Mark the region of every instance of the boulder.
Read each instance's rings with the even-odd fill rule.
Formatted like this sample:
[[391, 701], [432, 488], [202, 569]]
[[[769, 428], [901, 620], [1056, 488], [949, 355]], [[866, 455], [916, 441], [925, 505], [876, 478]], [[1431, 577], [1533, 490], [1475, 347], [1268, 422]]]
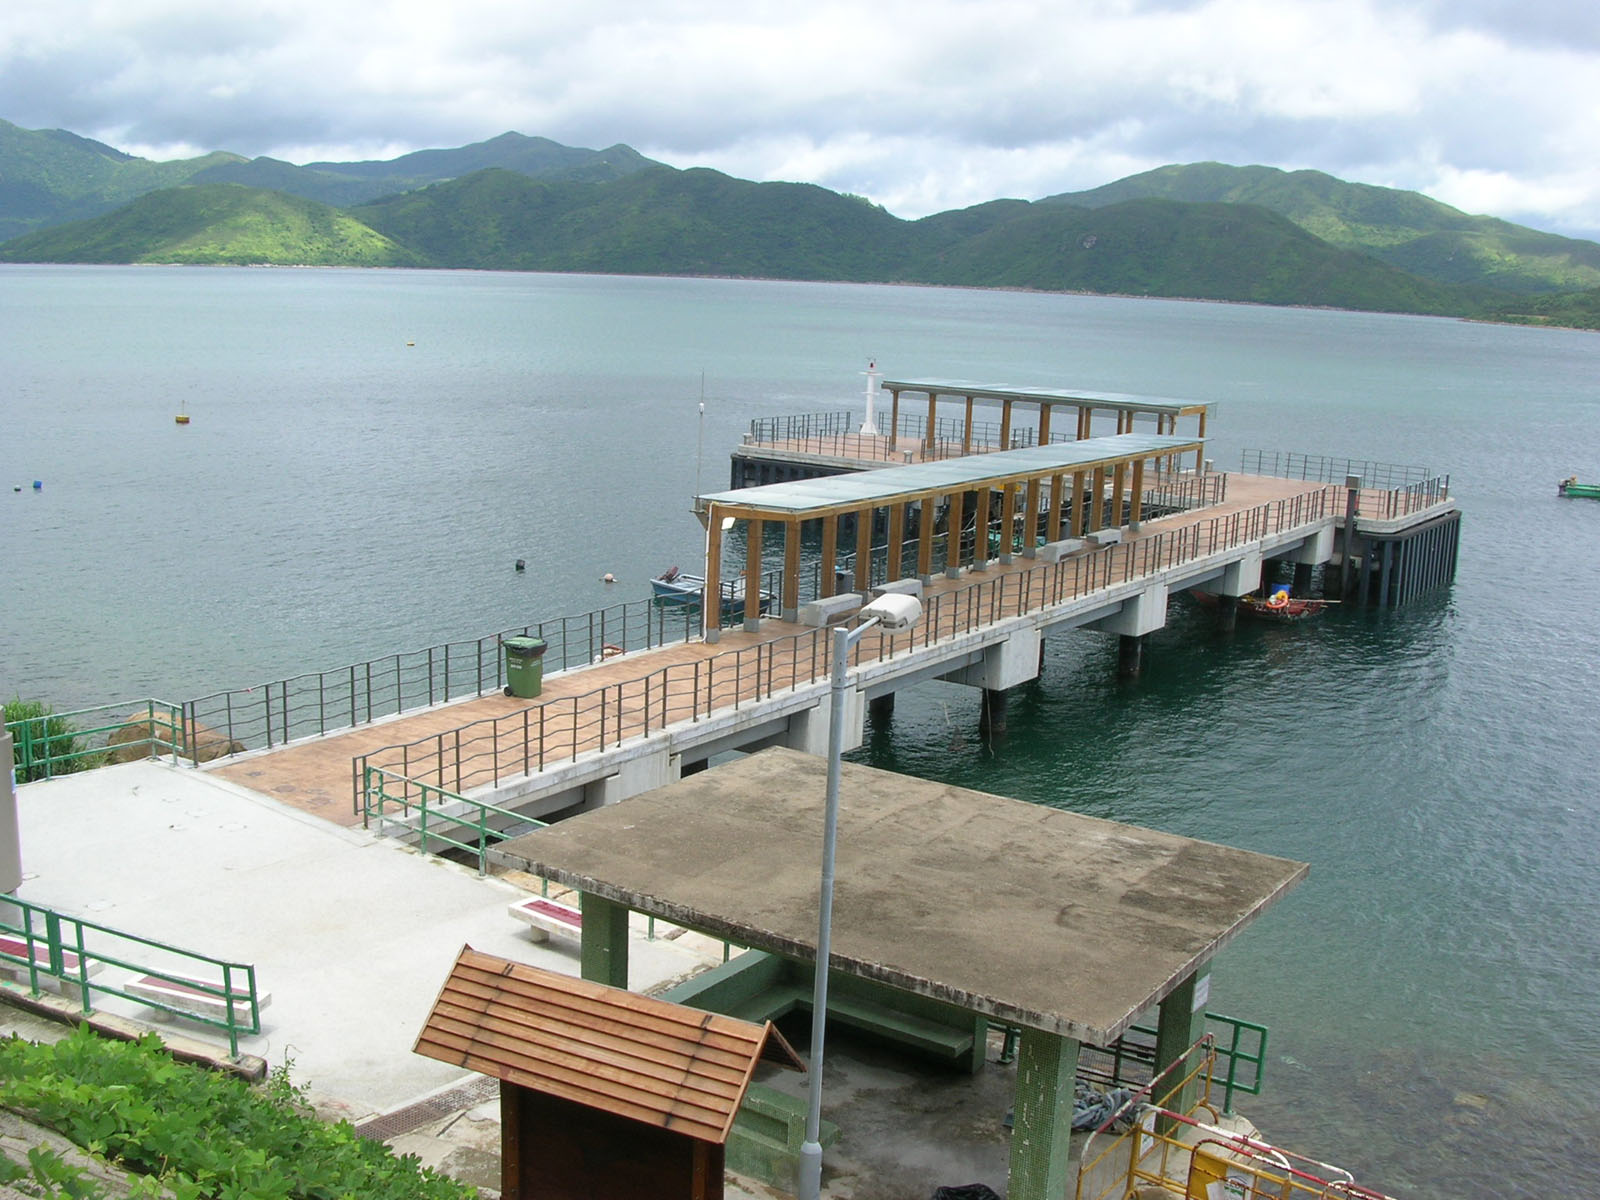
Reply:
[[177, 745], [180, 758], [192, 761], [205, 762], [244, 751], [244, 744], [198, 722], [184, 723], [181, 729], [171, 716], [164, 712], [130, 714], [120, 728], [113, 731], [108, 738], [109, 762], [116, 763], [135, 761], [168, 753], [164, 747]]

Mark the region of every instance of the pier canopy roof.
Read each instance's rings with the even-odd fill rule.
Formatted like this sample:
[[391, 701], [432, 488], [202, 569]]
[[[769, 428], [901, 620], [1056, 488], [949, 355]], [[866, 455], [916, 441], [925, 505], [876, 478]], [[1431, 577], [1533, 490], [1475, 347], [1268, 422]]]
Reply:
[[[831, 955], [832, 969], [931, 997], [996, 1019], [1104, 1046], [1122, 1034], [1138, 1014], [1164, 998], [1308, 873], [1306, 864], [846, 763], [842, 775]], [[596, 896], [751, 947], [814, 962], [827, 761], [777, 747], [713, 768], [613, 805], [587, 812], [503, 844], [502, 852], [534, 872]]]
[[890, 505], [1058, 475], [1081, 472], [1199, 450], [1204, 440], [1180, 435], [1133, 432], [1024, 448], [706, 494], [699, 498], [725, 516], [783, 520], [803, 519]]
[[1199, 401], [1087, 390], [1068, 390], [1022, 386], [1012, 387], [958, 380], [885, 380], [881, 386], [893, 394], [904, 392], [925, 393], [931, 397], [944, 396], [1037, 404], [1044, 407], [1060, 406], [1157, 415], [1172, 417], [1205, 413], [1211, 405]]

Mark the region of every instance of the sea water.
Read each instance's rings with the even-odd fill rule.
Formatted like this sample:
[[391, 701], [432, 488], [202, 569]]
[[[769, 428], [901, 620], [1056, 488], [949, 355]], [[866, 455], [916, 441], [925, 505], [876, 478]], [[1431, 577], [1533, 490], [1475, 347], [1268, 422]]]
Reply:
[[1600, 476], [1600, 337], [1448, 320], [1166, 301], [893, 287], [447, 272], [0, 266], [0, 690], [70, 708], [153, 695], [174, 701], [647, 596], [649, 575], [702, 552], [690, 496], [727, 485], [727, 453], [752, 418], [857, 404], [869, 358], [895, 376], [1115, 391], [1213, 402], [1209, 457], [1231, 470], [1245, 447], [1375, 459], [1447, 472], [1464, 512], [1458, 581], [1397, 612], [1338, 609], [1311, 623], [1218, 633], [1212, 617], [1177, 600], [1136, 681], [1118, 680], [1114, 639], [1084, 632], [1048, 639], [1043, 675], [1013, 696], [1007, 737], [979, 736], [976, 692], [935, 683], [906, 692], [857, 757], [885, 767], [1310, 862], [1309, 880], [1219, 956], [1210, 1007], [1271, 1026], [1266, 1094], [1243, 1105], [1271, 1136], [1411, 1197], [1600, 1194], [1600, 802], [1596, 796], [1600, 635], [1591, 609], [1600, 504], [1556, 499], [1558, 478]]

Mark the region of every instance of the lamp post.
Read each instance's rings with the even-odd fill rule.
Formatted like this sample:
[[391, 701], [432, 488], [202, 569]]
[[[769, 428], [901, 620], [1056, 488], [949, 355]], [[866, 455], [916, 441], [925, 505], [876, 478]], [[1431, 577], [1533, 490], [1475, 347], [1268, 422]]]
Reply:
[[799, 1161], [798, 1200], [819, 1200], [822, 1167], [821, 1126], [821, 1103], [834, 878], [845, 702], [848, 689], [848, 651], [870, 629], [877, 625], [892, 633], [910, 629], [921, 617], [921, 603], [913, 596], [889, 593], [861, 609], [862, 622], [853, 628], [838, 627], [834, 632], [833, 644], [824, 839], [819, 896], [818, 932], [814, 978], [806, 1127]]

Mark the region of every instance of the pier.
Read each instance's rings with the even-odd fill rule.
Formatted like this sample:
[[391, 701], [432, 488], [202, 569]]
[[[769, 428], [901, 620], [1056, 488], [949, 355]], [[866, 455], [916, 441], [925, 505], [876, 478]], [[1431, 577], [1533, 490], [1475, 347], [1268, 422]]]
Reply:
[[[471, 818], [483, 857], [495, 842], [545, 821], [615, 802], [701, 769], [714, 755], [778, 745], [820, 753], [829, 722], [827, 627], [875, 589], [920, 591], [925, 615], [908, 633], [870, 632], [854, 648], [847, 744], [859, 745], [868, 709], [889, 710], [896, 691], [934, 678], [973, 687], [984, 728], [1003, 732], [1008, 690], [1038, 676], [1044, 638], [1082, 629], [1117, 635], [1120, 671], [1138, 673], [1147, 636], [1164, 625], [1170, 596], [1197, 587], [1223, 598], [1249, 595], [1282, 563], [1304, 582], [1319, 565], [1325, 581], [1344, 579], [1346, 601], [1396, 602], [1453, 576], [1458, 510], [1439, 480], [1400, 481], [1391, 487], [1347, 486], [1309, 478], [1172, 468], [1198, 458], [1203, 443], [1184, 434], [1128, 432], [711, 494], [700, 498], [708, 537], [707, 592], [719, 584], [723, 537], [744, 522], [745, 578], [762, 578], [767, 525], [783, 530], [775, 612], [726, 621], [711, 605], [683, 640], [634, 649], [546, 677], [541, 695], [531, 702], [491, 692], [341, 732], [320, 733], [266, 753], [238, 757], [212, 767], [227, 778], [339, 822], [415, 823], [426, 812]], [[803, 569], [799, 550], [807, 526], [821, 545], [819, 562]], [[874, 527], [889, 530], [888, 545], [870, 545]]]

